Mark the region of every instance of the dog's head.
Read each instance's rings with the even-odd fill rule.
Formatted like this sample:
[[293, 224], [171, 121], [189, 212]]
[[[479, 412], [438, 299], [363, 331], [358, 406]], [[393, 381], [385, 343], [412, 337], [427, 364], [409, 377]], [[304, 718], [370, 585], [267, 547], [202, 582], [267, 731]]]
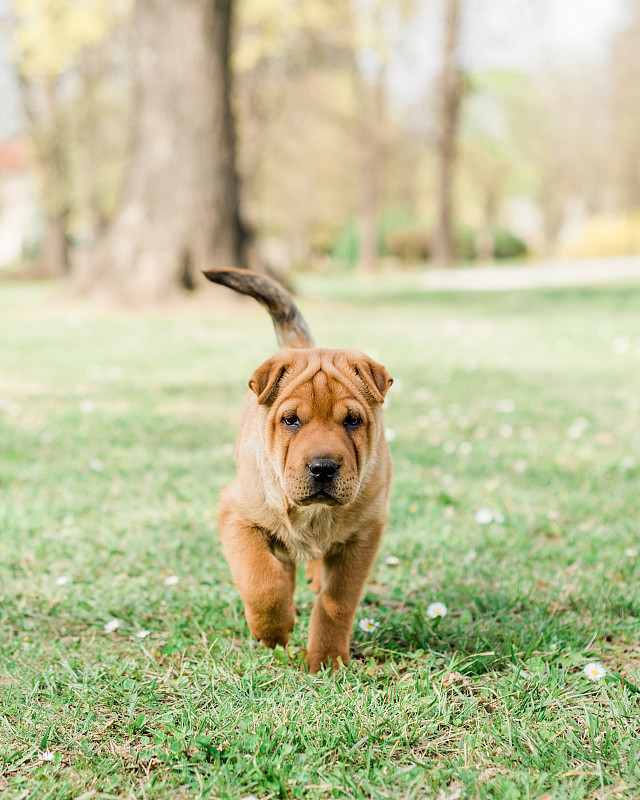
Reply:
[[263, 438], [271, 462], [278, 473], [286, 496], [292, 504], [300, 506], [315, 504], [346, 505], [355, 498], [364, 477], [376, 456], [383, 432], [381, 420], [381, 405], [393, 381], [386, 369], [364, 354], [354, 350], [313, 349], [282, 350], [259, 367], [249, 381], [249, 387], [256, 395], [261, 409]]

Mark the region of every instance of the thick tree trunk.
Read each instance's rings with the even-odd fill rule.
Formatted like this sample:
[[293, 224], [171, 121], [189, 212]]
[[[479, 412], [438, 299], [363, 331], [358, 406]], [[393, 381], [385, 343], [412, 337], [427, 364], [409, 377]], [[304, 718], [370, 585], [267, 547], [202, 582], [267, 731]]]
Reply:
[[39, 277], [50, 278], [61, 278], [68, 274], [70, 266], [70, 243], [66, 228], [66, 221], [63, 215], [47, 215], [44, 221], [43, 237], [36, 265], [36, 272]]
[[121, 207], [81, 268], [78, 278], [81, 290], [88, 293], [106, 293], [123, 302], [158, 301], [180, 289], [192, 289], [199, 279], [200, 271], [218, 266], [245, 266], [245, 236], [239, 213], [239, 182], [236, 170], [236, 146], [234, 122], [230, 102], [231, 78], [228, 59], [233, 0], [137, 0], [134, 20], [136, 72], [132, 151]]
[[438, 201], [438, 221], [434, 243], [434, 257], [437, 264], [442, 267], [451, 267], [455, 260], [455, 247], [453, 229], [453, 187], [458, 127], [463, 88], [462, 76], [456, 61], [456, 48], [460, 23], [460, 0], [445, 0], [446, 5], [445, 20], [445, 33], [438, 101], [439, 105], [437, 159]]

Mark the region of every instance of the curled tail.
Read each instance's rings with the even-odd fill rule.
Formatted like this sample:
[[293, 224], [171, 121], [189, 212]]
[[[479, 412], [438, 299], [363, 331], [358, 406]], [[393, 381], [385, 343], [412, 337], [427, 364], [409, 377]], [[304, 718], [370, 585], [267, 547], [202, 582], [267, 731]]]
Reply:
[[253, 297], [267, 309], [272, 318], [278, 342], [281, 347], [300, 348], [314, 347], [314, 342], [305, 320], [287, 292], [274, 280], [263, 275], [242, 269], [228, 268], [203, 272], [205, 277], [212, 282], [224, 285], [238, 292]]

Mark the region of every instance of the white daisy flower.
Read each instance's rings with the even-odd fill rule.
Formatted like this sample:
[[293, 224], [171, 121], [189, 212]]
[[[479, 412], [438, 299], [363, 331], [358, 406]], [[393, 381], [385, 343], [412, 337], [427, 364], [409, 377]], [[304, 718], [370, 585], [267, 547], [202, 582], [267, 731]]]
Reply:
[[470, 442], [466, 441], [460, 444], [459, 450], [460, 454], [464, 455], [468, 455], [472, 452], [473, 448], [472, 444]]
[[396, 431], [390, 428], [386, 428], [385, 431], [385, 438], [387, 442], [393, 442], [397, 437]]
[[582, 533], [589, 533], [592, 529], [593, 525], [589, 522], [583, 522], [578, 524], [578, 530]]
[[69, 577], [65, 575], [64, 575], [57, 577], [55, 580], [55, 584], [59, 586], [61, 586], [66, 585], [69, 581]]
[[598, 662], [590, 662], [584, 667], [583, 672], [586, 677], [590, 680], [595, 682], [601, 680], [607, 673], [607, 672], [604, 666]]
[[50, 762], [54, 760], [55, 755], [53, 751], [47, 749], [47, 750], [38, 752], [38, 760], [45, 762]]
[[89, 468], [93, 471], [98, 472], [104, 470], [104, 462], [99, 459], [95, 458], [90, 460], [89, 464]]
[[135, 634], [137, 639], [144, 639], [148, 637], [152, 631], [148, 630], [140, 630]]
[[514, 399], [506, 398], [499, 401], [497, 405], [497, 411], [500, 413], [509, 413], [513, 412], [515, 408], [515, 404]]
[[433, 619], [446, 616], [448, 612], [448, 610], [445, 604], [440, 602], [435, 602], [430, 604], [427, 608], [426, 612], [427, 616]]
[[475, 512], [474, 518], [477, 523], [481, 525], [485, 525], [489, 524], [494, 521], [494, 514], [492, 510], [488, 508], [480, 508]]
[[469, 551], [463, 558], [463, 564], [466, 566], [470, 565], [474, 561], [476, 560], [477, 556], [477, 552], [473, 549]]
[[456, 444], [452, 441], [448, 441], [444, 442], [442, 449], [447, 454], [453, 454], [456, 450]]
[[504, 424], [499, 427], [499, 435], [503, 438], [511, 438], [513, 434], [513, 427], [508, 424]]
[[180, 579], [179, 576], [175, 574], [171, 574], [164, 579], [164, 585], [167, 586], [172, 586], [177, 585]]
[[380, 623], [371, 618], [364, 618], [359, 621], [359, 628], [364, 632], [370, 632], [374, 631], [378, 628]]
[[640, 555], [640, 550], [637, 548], [635, 548], [630, 547], [625, 550], [625, 555], [630, 558], [636, 558]]
[[396, 566], [400, 564], [400, 559], [395, 556], [391, 555], [386, 558], [384, 563], [388, 566]]
[[618, 355], [622, 355], [626, 353], [630, 348], [631, 344], [629, 337], [622, 335], [623, 336], [618, 336], [613, 340], [611, 344], [611, 348], [614, 354]]
[[108, 622], [104, 625], [104, 629], [105, 633], [112, 633], [116, 631], [120, 626], [120, 621], [114, 618]]

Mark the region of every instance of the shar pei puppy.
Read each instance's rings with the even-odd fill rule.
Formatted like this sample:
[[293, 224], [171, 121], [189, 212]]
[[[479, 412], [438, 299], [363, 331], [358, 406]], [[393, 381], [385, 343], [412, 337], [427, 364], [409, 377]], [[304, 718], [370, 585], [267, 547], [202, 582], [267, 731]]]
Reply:
[[367, 577], [372, 568], [387, 519], [392, 464], [382, 424], [382, 404], [393, 380], [383, 365], [354, 349], [316, 348], [306, 324], [287, 292], [277, 282], [246, 270], [223, 269], [204, 273], [208, 279], [255, 298], [266, 307], [272, 317], [280, 350], [257, 368], [248, 381], [249, 389], [242, 404], [240, 426], [235, 449], [236, 477], [219, 498], [217, 520], [224, 553], [243, 601], [248, 625], [253, 636], [269, 647], [287, 646], [296, 616], [294, 597], [297, 561], [307, 563], [307, 579], [318, 594], [310, 617], [306, 661], [310, 673], [330, 664], [334, 668], [349, 661], [349, 643], [354, 617]]

